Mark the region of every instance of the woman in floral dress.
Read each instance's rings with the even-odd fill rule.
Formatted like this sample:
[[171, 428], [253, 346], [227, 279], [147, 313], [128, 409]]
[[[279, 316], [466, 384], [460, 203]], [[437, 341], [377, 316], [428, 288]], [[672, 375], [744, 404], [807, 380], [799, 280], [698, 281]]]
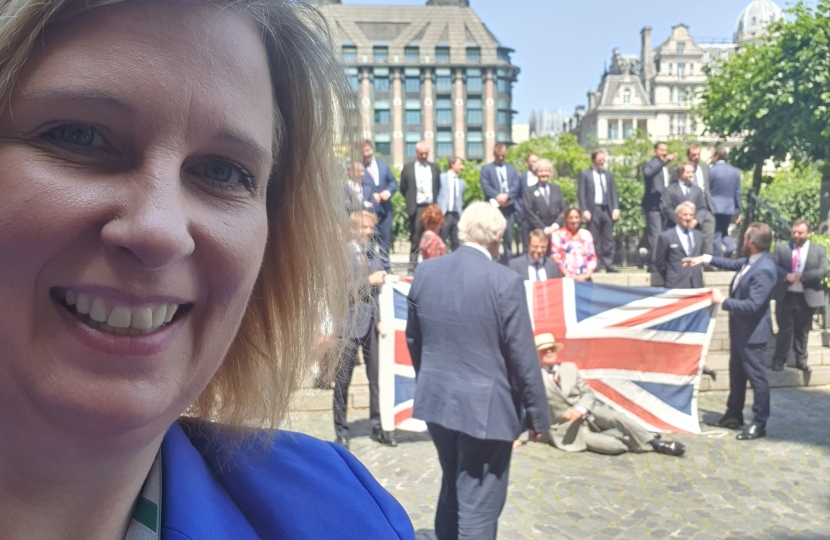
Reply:
[[597, 266], [597, 258], [592, 235], [588, 230], [579, 228], [582, 220], [582, 213], [577, 205], [569, 205], [564, 212], [564, 220], [565, 227], [559, 229], [551, 235], [551, 252], [552, 258], [558, 265], [564, 277], [568, 277], [580, 281], [589, 281]]

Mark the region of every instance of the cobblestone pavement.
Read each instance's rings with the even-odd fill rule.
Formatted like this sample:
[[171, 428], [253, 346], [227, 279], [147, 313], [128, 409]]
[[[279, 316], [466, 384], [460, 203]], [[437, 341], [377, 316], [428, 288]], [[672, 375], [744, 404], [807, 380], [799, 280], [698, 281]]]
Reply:
[[[774, 390], [767, 438], [752, 442], [736, 441], [732, 432], [707, 427], [701, 436], [676, 436], [688, 447], [685, 458], [673, 458], [652, 453], [611, 457], [587, 453], [567, 454], [541, 444], [526, 445], [513, 453], [508, 501], [501, 516], [499, 539], [613, 539], [617, 538], [774, 539], [816, 540], [830, 538], [830, 387], [814, 389], [791, 388]], [[432, 526], [441, 473], [434, 448], [427, 434], [398, 433], [399, 447], [389, 449], [371, 441], [366, 413], [350, 413], [353, 422], [351, 450], [406, 508], [421, 539], [433, 539]], [[334, 439], [330, 413], [306, 413], [293, 417], [290, 428], [326, 439]], [[704, 421], [717, 420], [727, 398], [721, 391], [702, 394], [698, 404]], [[748, 406], [745, 417], [752, 418]]]

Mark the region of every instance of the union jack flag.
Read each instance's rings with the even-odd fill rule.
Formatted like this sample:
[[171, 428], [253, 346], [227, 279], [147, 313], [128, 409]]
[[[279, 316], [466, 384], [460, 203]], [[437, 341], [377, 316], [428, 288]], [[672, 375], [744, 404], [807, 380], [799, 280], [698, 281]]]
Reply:
[[[550, 332], [566, 346], [559, 354], [561, 360], [573, 362], [579, 367], [580, 373], [602, 402], [638, 422], [646, 429], [657, 432], [700, 433], [697, 408], [698, 384], [715, 323], [716, 309], [708, 289], [670, 289], [623, 287], [580, 282], [569, 279], [555, 279], [544, 282], [526, 282], [528, 303], [535, 334]], [[381, 338], [380, 361], [380, 399], [382, 429], [425, 430], [425, 423], [412, 419], [415, 378], [405, 339], [408, 281], [386, 284], [381, 295], [381, 321], [395, 320], [386, 337]]]

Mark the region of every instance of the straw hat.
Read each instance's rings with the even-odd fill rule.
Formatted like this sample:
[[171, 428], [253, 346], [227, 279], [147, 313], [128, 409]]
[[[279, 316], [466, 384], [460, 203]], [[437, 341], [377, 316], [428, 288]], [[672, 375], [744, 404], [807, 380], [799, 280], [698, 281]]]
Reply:
[[553, 333], [543, 333], [535, 336], [535, 343], [537, 351], [553, 348], [555, 352], [559, 352], [564, 346], [564, 344], [556, 342]]

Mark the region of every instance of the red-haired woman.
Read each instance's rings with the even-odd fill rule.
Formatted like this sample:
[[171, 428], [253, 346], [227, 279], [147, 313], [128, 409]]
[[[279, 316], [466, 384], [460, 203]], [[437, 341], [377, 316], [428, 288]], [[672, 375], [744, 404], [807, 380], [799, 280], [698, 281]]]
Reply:
[[425, 231], [420, 242], [419, 247], [423, 260], [439, 257], [447, 254], [447, 248], [439, 232], [444, 222], [444, 216], [440, 209], [435, 203], [426, 208], [422, 214], [421, 218], [423, 222]]

